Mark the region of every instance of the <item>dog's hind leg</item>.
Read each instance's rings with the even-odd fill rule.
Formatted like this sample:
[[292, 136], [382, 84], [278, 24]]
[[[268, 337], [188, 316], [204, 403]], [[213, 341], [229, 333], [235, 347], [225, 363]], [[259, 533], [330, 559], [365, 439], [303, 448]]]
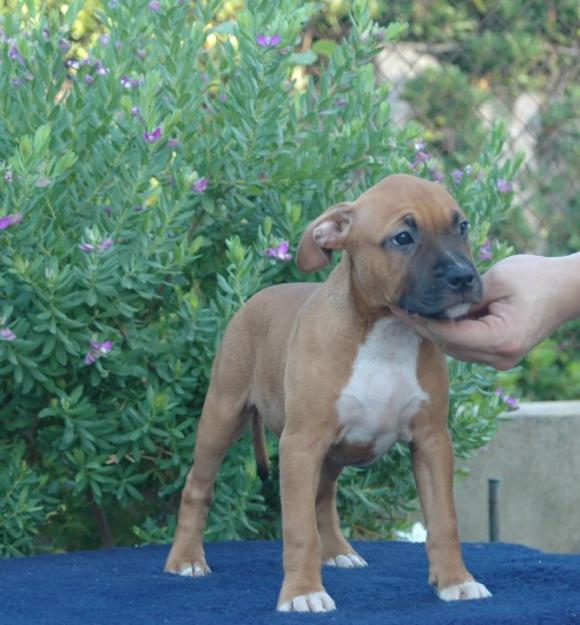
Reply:
[[[188, 475], [182, 492], [176, 531], [172, 547], [165, 565], [165, 571], [186, 575], [201, 576], [210, 572], [203, 549], [203, 537], [209, 506], [213, 498], [215, 480], [224, 457], [231, 445], [242, 435], [250, 417], [255, 412], [248, 404], [249, 382], [251, 374], [251, 355], [238, 324], [237, 332], [227, 332], [219, 356], [216, 360], [196, 436], [193, 465]], [[230, 326], [235, 330], [235, 318]]]
[[322, 467], [316, 500], [316, 511], [318, 531], [320, 535], [322, 558], [323, 564], [347, 568], [363, 567], [367, 565], [366, 561], [356, 552], [344, 537], [341, 530], [336, 504], [337, 480], [343, 468], [326, 459]]

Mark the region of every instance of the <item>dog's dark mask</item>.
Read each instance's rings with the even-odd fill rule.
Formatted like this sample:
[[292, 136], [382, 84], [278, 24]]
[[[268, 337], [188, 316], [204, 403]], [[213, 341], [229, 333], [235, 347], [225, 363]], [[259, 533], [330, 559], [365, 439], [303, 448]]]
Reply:
[[414, 232], [413, 237], [416, 241], [413, 252], [413, 261], [409, 265], [406, 283], [399, 300], [399, 306], [409, 312], [432, 318], [456, 318], [464, 315], [472, 304], [481, 301], [482, 285], [481, 279], [473, 263], [466, 234], [467, 230], [467, 221], [452, 227], [453, 232], [436, 240], [425, 234]]

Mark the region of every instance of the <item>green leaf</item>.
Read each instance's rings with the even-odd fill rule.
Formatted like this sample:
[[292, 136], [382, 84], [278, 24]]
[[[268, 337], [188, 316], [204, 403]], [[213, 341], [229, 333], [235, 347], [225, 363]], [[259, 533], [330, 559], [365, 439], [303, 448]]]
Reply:
[[78, 402], [82, 395], [83, 391], [84, 390], [82, 385], [78, 385], [69, 396], [69, 401], [70, 399], [71, 404], [75, 404]]
[[77, 162], [78, 158], [76, 154], [72, 151], [67, 153], [60, 157], [54, 166], [51, 173], [52, 177], [57, 177], [72, 167]]
[[316, 62], [318, 58], [317, 53], [312, 49], [302, 52], [297, 52], [293, 53], [288, 56], [288, 62], [295, 65], [310, 65]]
[[396, 41], [402, 37], [407, 31], [409, 27], [408, 23], [404, 22], [395, 21], [390, 23], [384, 31], [384, 41], [391, 42]]
[[321, 54], [330, 57], [338, 45], [336, 41], [331, 39], [319, 39], [313, 43], [312, 48], [313, 52], [319, 55]]
[[226, 21], [219, 24], [212, 31], [219, 34], [232, 34], [236, 32], [236, 22], [233, 20], [229, 21]]
[[63, 17], [64, 24], [70, 28], [85, 4], [86, 0], [73, 0], [68, 6], [66, 11]]
[[86, 292], [85, 300], [87, 305], [93, 307], [96, 305], [97, 301], [97, 294], [95, 290], [91, 289]]
[[36, 130], [33, 141], [33, 151], [36, 157], [44, 155], [49, 143], [51, 131], [50, 126], [46, 125], [42, 125]]

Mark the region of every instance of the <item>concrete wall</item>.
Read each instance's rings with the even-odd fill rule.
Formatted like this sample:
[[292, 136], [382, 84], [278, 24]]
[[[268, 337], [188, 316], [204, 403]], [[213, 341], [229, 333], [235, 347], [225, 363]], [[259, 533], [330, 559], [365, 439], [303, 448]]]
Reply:
[[491, 443], [478, 451], [474, 457], [466, 461], [457, 459], [456, 466], [470, 468], [469, 477], [456, 477], [455, 492], [461, 541], [488, 541], [488, 478], [496, 477], [502, 480], [499, 489], [499, 501], [500, 541], [527, 545], [551, 552], [580, 553], [580, 401], [523, 403], [518, 410], [507, 413], [502, 420], [498, 433]]

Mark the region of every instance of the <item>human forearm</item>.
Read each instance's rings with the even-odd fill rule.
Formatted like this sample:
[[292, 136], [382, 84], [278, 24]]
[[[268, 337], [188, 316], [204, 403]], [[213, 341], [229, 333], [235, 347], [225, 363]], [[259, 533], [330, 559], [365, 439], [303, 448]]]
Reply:
[[559, 275], [559, 291], [560, 295], [558, 303], [559, 325], [580, 316], [580, 252], [571, 255], [554, 259], [560, 268]]

